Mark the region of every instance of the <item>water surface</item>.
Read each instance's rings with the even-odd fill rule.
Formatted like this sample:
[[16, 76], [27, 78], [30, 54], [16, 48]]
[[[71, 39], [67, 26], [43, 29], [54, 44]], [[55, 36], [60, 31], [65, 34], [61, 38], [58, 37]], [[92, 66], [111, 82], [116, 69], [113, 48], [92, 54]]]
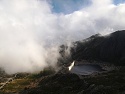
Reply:
[[73, 73], [81, 75], [89, 75], [96, 72], [100, 72], [104, 71], [101, 66], [100, 66], [96, 64], [82, 64], [74, 66], [73, 66], [71, 70], [70, 69], [71, 73]]

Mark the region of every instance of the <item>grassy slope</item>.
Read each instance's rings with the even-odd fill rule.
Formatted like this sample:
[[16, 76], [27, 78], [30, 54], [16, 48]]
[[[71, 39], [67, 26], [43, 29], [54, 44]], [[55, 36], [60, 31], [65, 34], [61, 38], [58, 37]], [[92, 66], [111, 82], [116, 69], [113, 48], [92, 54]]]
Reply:
[[39, 81], [39, 79], [42, 79], [40, 78], [54, 73], [53, 69], [49, 68], [48, 68], [44, 70], [39, 73], [32, 74], [22, 73], [18, 74], [16, 78], [17, 79], [15, 79], [11, 82], [6, 85], [1, 91], [0, 89], [0, 94], [7, 94], [19, 92], [23, 90], [28, 88], [32, 88], [36, 86], [37, 85], [37, 81]]
[[[125, 73], [125, 69], [119, 69], [121, 70], [117, 70], [106, 73], [99, 74], [94, 76], [86, 76], [82, 78], [84, 79], [79, 79], [78, 76], [77, 76], [73, 74], [63, 74], [49, 75], [54, 73], [51, 71], [44, 71], [38, 74], [30, 74], [30, 75], [17, 78], [13, 81], [11, 82], [6, 86], [4, 88], [0, 93], [1, 94], [10, 94], [13, 92], [19, 92], [23, 90], [25, 92], [20, 94], [78, 94], [76, 93], [85, 94], [123, 94], [124, 91], [125, 93]], [[30, 93], [25, 93], [28, 92]]]

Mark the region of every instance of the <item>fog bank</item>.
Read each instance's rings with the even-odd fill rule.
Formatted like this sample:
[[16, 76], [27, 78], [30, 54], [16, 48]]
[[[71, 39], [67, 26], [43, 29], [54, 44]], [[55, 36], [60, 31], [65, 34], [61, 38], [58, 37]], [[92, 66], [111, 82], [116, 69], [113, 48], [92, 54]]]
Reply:
[[53, 7], [50, 2], [47, 2], [47, 0], [19, 0], [21, 1], [13, 0], [1, 0], [0, 3], [0, 67], [3, 67], [7, 73], [26, 72], [34, 72], [39, 71], [43, 69], [48, 66], [52, 66], [55, 67], [57, 62], [57, 58], [59, 57], [58, 49], [59, 45], [73, 41], [84, 39], [92, 35], [98, 33], [102, 33], [100, 34], [105, 35], [114, 31], [118, 30], [125, 29], [125, 4], [123, 3], [118, 5], [114, 5], [112, 0], [91, 0], [92, 4], [86, 7], [84, 7], [79, 10], [69, 14], [57, 13], [53, 13], [52, 10]]

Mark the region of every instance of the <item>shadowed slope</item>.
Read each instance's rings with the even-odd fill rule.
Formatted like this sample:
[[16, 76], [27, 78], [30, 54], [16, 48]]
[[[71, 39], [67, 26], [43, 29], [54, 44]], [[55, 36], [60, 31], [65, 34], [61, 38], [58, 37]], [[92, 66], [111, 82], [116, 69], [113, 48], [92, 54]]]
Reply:
[[99, 34], [91, 36], [91, 37], [85, 40], [81, 41], [75, 42], [73, 47], [71, 49], [71, 54], [72, 60], [84, 60], [82, 59], [91, 60], [96, 60], [110, 62], [120, 64], [124, 64], [125, 58], [125, 30], [121, 30], [123, 31], [117, 31], [106, 36], [100, 36]]

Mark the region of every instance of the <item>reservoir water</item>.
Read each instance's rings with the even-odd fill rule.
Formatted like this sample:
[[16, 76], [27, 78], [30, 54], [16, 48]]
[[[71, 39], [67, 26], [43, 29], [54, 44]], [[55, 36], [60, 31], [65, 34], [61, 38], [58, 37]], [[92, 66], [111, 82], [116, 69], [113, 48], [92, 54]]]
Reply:
[[101, 66], [100, 66], [96, 64], [79, 64], [81, 65], [76, 65], [71, 68], [70, 72], [73, 73], [81, 75], [91, 75], [91, 74], [104, 71]]

